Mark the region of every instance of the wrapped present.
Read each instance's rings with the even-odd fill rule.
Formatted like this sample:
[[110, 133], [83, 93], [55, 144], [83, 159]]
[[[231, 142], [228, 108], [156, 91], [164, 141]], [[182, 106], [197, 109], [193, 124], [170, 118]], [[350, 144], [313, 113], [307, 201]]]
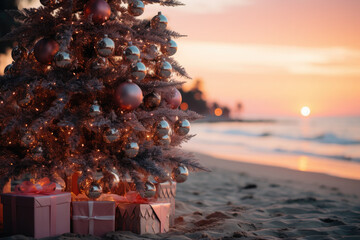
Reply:
[[[117, 206], [116, 211], [116, 230], [129, 231], [139, 234], [143, 234], [147, 233], [154, 234], [168, 232], [169, 230], [169, 219], [170, 203], [153, 202], [153, 200], [144, 199], [139, 196], [131, 197], [131, 200], [128, 196], [128, 202], [120, 201], [116, 202]], [[133, 192], [129, 192], [126, 196], [133, 195]]]
[[176, 186], [176, 182], [168, 182], [170, 181], [163, 183], [155, 183], [156, 187], [156, 193], [155, 197], [156, 197], [158, 201], [162, 202], [166, 202], [170, 203], [170, 211], [169, 216], [170, 226], [173, 226], [175, 221], [175, 206]]
[[[1, 196], [0, 198], [0, 229], [3, 229], [3, 204], [1, 202]], [[6, 183], [2, 190], [2, 193], [7, 193], [11, 192], [11, 181], [10, 181]]]
[[40, 238], [60, 235], [64, 233], [70, 232], [70, 205], [71, 197], [70, 193], [58, 192], [54, 192], [50, 194], [34, 193], [11, 193], [1, 194], [1, 201], [3, 205], [4, 227], [5, 233], [10, 234], [20, 234], [36, 238]]
[[67, 192], [71, 192], [77, 195], [80, 193], [78, 186], [78, 179], [80, 175], [81, 177], [81, 172], [79, 171], [77, 171], [75, 172], [68, 176], [67, 175], [65, 179], [66, 185], [66, 190]]
[[98, 236], [103, 236], [107, 233], [115, 230], [115, 201], [77, 201], [72, 203], [72, 232], [80, 234], [90, 234]]

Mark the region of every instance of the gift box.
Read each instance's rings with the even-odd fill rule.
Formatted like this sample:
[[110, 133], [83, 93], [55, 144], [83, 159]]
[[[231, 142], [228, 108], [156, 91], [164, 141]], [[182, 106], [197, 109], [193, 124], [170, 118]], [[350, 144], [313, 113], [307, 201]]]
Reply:
[[156, 183], [156, 194], [155, 196], [159, 202], [166, 202], [170, 203], [170, 209], [169, 218], [170, 226], [173, 226], [175, 221], [175, 206], [176, 186], [176, 182], [166, 182], [164, 183]]
[[[0, 229], [3, 229], [3, 204], [1, 202], [1, 196], [0, 198]], [[10, 181], [6, 183], [2, 190], [2, 193], [7, 193], [11, 192], [11, 181]]]
[[78, 195], [80, 192], [78, 186], [78, 179], [80, 175], [81, 177], [81, 173], [80, 171], [76, 171], [70, 175], [65, 177], [66, 187], [65, 191], [75, 193], [73, 194]]
[[4, 228], [5, 234], [20, 234], [36, 238], [40, 238], [60, 235], [64, 233], [70, 232], [70, 205], [71, 197], [70, 193], [64, 193], [60, 192], [46, 195], [42, 194], [34, 194], [12, 193], [1, 194], [1, 201], [3, 205]]
[[116, 230], [126, 231], [130, 231], [139, 234], [146, 234], [144, 233], [154, 234], [168, 232], [169, 230], [169, 219], [170, 203], [117, 203], [116, 216]]
[[99, 236], [103, 236], [107, 233], [115, 230], [115, 202], [111, 201], [78, 201], [76, 202], [72, 202], [72, 232], [80, 234], [89, 234]]

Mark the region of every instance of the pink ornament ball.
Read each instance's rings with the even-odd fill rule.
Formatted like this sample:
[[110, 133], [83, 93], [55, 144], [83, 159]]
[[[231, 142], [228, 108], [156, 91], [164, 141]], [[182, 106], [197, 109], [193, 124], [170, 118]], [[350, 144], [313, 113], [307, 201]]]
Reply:
[[182, 101], [182, 97], [180, 91], [178, 89], [174, 88], [171, 92], [171, 93], [167, 95], [165, 99], [168, 104], [169, 104], [172, 109], [177, 109], [180, 105]]
[[115, 100], [118, 105], [122, 110], [126, 110], [130, 111], [136, 109], [142, 102], [143, 98], [143, 94], [141, 89], [137, 84], [130, 82], [122, 82], [117, 88], [115, 92]]

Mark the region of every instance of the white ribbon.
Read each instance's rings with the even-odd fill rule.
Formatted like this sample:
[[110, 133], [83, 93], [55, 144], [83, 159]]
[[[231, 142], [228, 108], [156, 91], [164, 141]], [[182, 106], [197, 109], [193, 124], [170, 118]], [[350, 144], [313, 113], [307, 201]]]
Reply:
[[94, 201], [88, 201], [89, 211], [89, 216], [81, 216], [77, 215], [72, 217], [73, 220], [89, 220], [89, 234], [94, 234], [94, 220], [103, 220], [107, 221], [111, 220], [115, 220], [115, 216], [93, 216], [93, 211]]

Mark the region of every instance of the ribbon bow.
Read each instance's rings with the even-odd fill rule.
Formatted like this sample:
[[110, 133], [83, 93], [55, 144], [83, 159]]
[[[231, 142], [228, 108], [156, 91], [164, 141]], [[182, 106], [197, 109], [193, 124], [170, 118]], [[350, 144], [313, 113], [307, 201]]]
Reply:
[[34, 183], [30, 181], [25, 181], [15, 187], [15, 192], [18, 193], [28, 193], [45, 194], [49, 194], [55, 192], [57, 187], [56, 183], [50, 181], [49, 178], [45, 177]]

